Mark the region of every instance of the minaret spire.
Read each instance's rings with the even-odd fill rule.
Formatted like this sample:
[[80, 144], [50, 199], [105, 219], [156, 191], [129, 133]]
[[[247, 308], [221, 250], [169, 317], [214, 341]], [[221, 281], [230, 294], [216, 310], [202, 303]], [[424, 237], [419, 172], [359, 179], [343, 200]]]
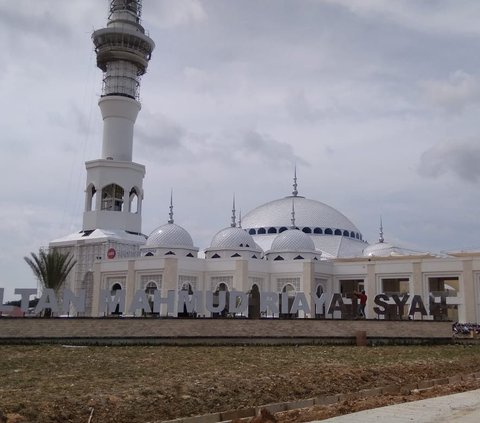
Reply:
[[235, 200], [235, 195], [233, 195], [232, 215], [231, 222], [231, 227], [236, 227], [236, 217]]
[[294, 169], [293, 187], [292, 195], [295, 197], [298, 196], [298, 192], [297, 177], [296, 164], [295, 162]]
[[295, 211], [294, 198], [292, 198], [292, 203], [291, 220], [291, 227], [292, 229], [296, 229], [295, 218]]
[[170, 203], [169, 210], [169, 218], [168, 222], [169, 224], [173, 224], [174, 222], [173, 203], [173, 189], [171, 189]]
[[380, 221], [379, 236], [379, 243], [383, 243], [384, 241], [383, 230], [383, 226], [382, 217], [380, 217]]
[[241, 208], [239, 211], [238, 226], [240, 228], [242, 228], [242, 219]]

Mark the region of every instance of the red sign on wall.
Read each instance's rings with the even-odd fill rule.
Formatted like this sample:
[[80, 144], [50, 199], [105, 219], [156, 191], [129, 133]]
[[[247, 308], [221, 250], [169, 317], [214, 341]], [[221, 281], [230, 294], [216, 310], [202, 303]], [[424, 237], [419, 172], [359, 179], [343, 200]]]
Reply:
[[107, 255], [108, 259], [114, 259], [116, 255], [116, 250], [113, 248], [109, 248], [107, 252]]

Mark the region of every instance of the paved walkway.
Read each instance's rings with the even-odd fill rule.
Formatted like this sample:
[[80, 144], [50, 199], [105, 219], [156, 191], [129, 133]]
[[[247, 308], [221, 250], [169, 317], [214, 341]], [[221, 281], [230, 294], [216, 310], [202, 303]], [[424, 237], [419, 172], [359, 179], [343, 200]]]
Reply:
[[391, 423], [404, 423], [408, 422], [423, 423], [480, 423], [480, 389], [461, 393], [394, 405], [350, 414], [323, 420], [317, 423], [324, 423], [328, 422], [337, 423], [370, 423], [374, 422]]

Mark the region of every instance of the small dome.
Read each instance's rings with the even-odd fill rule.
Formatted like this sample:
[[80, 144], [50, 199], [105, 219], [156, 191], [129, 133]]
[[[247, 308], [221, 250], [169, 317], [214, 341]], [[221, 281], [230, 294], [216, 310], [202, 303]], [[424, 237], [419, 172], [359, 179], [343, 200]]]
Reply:
[[274, 251], [296, 251], [300, 252], [315, 251], [315, 245], [313, 241], [310, 236], [303, 232], [297, 229], [290, 229], [283, 232], [276, 236], [272, 243], [271, 250]]
[[249, 248], [253, 250], [257, 250], [259, 248], [250, 234], [249, 234], [243, 229], [239, 227], [228, 227], [218, 232], [213, 238], [210, 247], [212, 249], [228, 249]]
[[149, 235], [145, 246], [153, 248], [155, 247], [178, 248], [194, 248], [193, 241], [189, 233], [182, 227], [174, 223], [167, 223], [157, 228]]

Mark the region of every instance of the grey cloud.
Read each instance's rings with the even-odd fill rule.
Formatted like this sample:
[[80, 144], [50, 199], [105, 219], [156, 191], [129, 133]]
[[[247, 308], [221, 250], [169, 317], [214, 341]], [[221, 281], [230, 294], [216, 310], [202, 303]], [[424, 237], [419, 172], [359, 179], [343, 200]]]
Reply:
[[296, 120], [302, 121], [313, 122], [319, 120], [322, 116], [322, 112], [318, 109], [313, 106], [309, 100], [305, 96], [304, 92], [297, 92], [289, 96], [286, 101], [286, 108], [288, 113]]
[[155, 150], [164, 151], [178, 150], [182, 148], [183, 143], [186, 133], [185, 129], [165, 116], [158, 114], [148, 116], [148, 121], [149, 125], [145, 126], [137, 125], [135, 135], [136, 139], [139, 141], [138, 145], [144, 147], [148, 150], [154, 152]]
[[297, 163], [308, 166], [308, 162], [296, 155], [291, 144], [278, 141], [270, 137], [269, 135], [260, 133], [256, 131], [247, 131], [242, 135], [239, 146], [239, 151], [243, 156], [254, 158], [261, 162], [273, 164], [274, 163], [278, 164], [281, 163], [285, 165], [288, 164]]
[[480, 141], [475, 139], [459, 141], [449, 141], [436, 144], [421, 155], [419, 169], [419, 175], [436, 178], [449, 172], [453, 173], [462, 179], [469, 182], [477, 182], [480, 177], [480, 168], [478, 164], [480, 161]]
[[421, 85], [427, 100], [436, 106], [444, 109], [449, 112], [461, 112], [466, 107], [471, 104], [480, 103], [480, 84], [478, 78], [462, 71], [458, 70], [449, 76], [448, 80], [432, 80], [424, 81]]
[[[10, 9], [6, 4], [0, 7], [0, 27], [7, 28], [19, 35], [26, 37], [33, 35], [64, 40], [71, 37], [72, 33], [71, 29], [67, 24], [60, 20], [58, 20], [52, 10], [46, 10], [42, 13], [26, 13], [25, 9], [17, 7]], [[14, 45], [18, 46], [18, 40]]]
[[[462, 0], [462, 7], [458, 7], [457, 2], [422, 2], [407, 0], [377, 0], [373, 1], [359, 0], [324, 0], [324, 2], [343, 7], [358, 16], [366, 18], [375, 19], [382, 18], [401, 25], [421, 31], [438, 33], [447, 31], [453, 34], [463, 34], [467, 35], [478, 34], [478, 27], [477, 18], [480, 11], [480, 6], [477, 0]], [[457, 24], [462, 21], [461, 25]]]
[[155, 123], [149, 127], [141, 127], [136, 129], [136, 137], [139, 142], [139, 146], [143, 153], [149, 157], [168, 152], [169, 156], [162, 158], [166, 161], [191, 159], [224, 163], [234, 165], [243, 163], [247, 160], [263, 164], [289, 165], [296, 162], [308, 166], [308, 162], [294, 153], [292, 145], [277, 140], [266, 134], [253, 130], [242, 131], [234, 133], [206, 134], [200, 134], [189, 132], [179, 125], [162, 115], [156, 115], [148, 121]]
[[200, 0], [156, 0], [158, 1], [148, 3], [148, 24], [162, 28], [170, 28], [187, 25], [198, 22], [201, 22], [207, 19], [207, 13]]

